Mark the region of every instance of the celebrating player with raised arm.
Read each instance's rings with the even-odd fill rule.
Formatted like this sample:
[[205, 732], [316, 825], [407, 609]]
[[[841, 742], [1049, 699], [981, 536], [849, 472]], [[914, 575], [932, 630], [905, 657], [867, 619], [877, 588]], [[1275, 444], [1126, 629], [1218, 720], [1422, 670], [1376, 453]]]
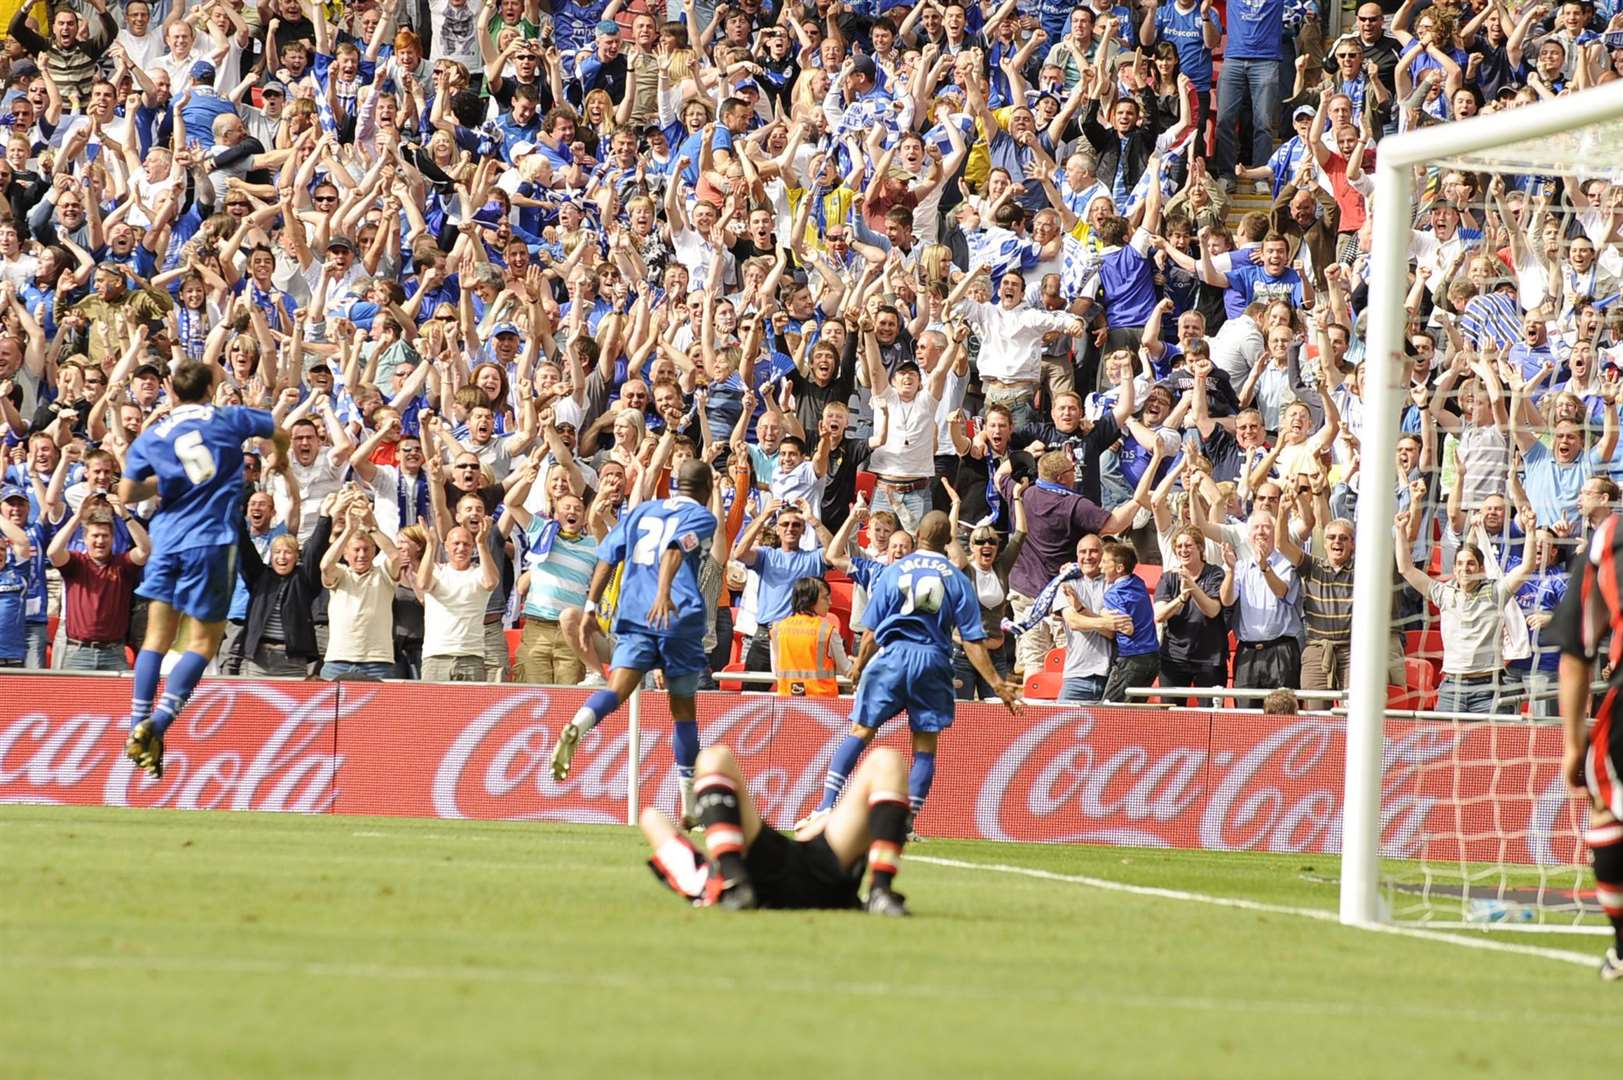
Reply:
[[[157, 495], [161, 503], [149, 529], [153, 550], [136, 594], [151, 600], [144, 642], [135, 662], [127, 756], [156, 778], [163, 774], [164, 734], [181, 711], [220, 646], [234, 585], [238, 520], [242, 514], [244, 441], [255, 437], [272, 439], [278, 459], [286, 454], [290, 436], [278, 429], [269, 411], [210, 405], [216, 370], [200, 363], [186, 362], [175, 368], [169, 383], [174, 410], [138, 436], [128, 450], [119, 494], [124, 505], [132, 507]], [[191, 618], [184, 652], [171, 670], [162, 698], [155, 703], [164, 655], [175, 641], [182, 614]]]
[[974, 587], [944, 554], [952, 537], [948, 515], [934, 510], [924, 516], [917, 533], [918, 551], [889, 566], [875, 584], [863, 619], [874, 631], [863, 639], [852, 676], [858, 680], [850, 731], [832, 758], [818, 808], [795, 827], [802, 836], [832, 809], [864, 749], [886, 721], [906, 709], [912, 734], [913, 760], [908, 783], [912, 817], [916, 820], [933, 782], [938, 734], [953, 723], [955, 705], [952, 666], [953, 631], [958, 633], [968, 659], [1013, 714], [1019, 711], [1016, 687], [998, 674], [983, 643], [986, 636]]
[[608, 689], [595, 691], [560, 733], [552, 757], [552, 774], [559, 782], [566, 777], [579, 739], [620, 706], [650, 670], [663, 669], [673, 720], [673, 743], [685, 816], [693, 818], [693, 775], [699, 750], [695, 698], [698, 681], [708, 667], [703, 644], [709, 614], [700, 589], [699, 574], [718, 521], [707, 507], [714, 478], [709, 464], [692, 459], [681, 466], [676, 497], [645, 502], [628, 514], [601, 542], [585, 608], [586, 618], [593, 619], [617, 563], [625, 563], [613, 627], [616, 637]]

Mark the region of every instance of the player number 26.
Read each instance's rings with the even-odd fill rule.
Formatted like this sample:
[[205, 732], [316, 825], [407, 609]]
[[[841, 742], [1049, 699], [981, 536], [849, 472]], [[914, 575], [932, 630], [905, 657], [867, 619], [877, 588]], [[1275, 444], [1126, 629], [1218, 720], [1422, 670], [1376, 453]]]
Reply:
[[910, 574], [904, 574], [898, 578], [897, 585], [902, 597], [901, 614], [936, 614], [941, 608], [945, 599], [943, 582], [938, 576], [924, 576], [916, 579]]
[[188, 431], [176, 438], [174, 445], [175, 452], [189, 481], [195, 485], [206, 483], [216, 475], [217, 467], [212, 452], [203, 442], [201, 433], [197, 431]]

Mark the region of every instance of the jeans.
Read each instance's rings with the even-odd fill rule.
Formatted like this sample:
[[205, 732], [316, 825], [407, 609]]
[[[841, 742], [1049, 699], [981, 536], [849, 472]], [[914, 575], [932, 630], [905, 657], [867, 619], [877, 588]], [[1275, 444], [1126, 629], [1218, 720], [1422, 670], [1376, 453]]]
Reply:
[[[962, 701], [982, 700], [987, 701], [997, 701], [997, 691], [975, 670], [960, 644], [954, 648], [953, 657], [954, 691], [956, 699]], [[1006, 636], [997, 648], [989, 649], [990, 658], [998, 675], [1008, 678], [1012, 648], [1010, 639]]]
[[1088, 675], [1068, 678], [1064, 679], [1058, 701], [1062, 703], [1090, 703], [1100, 701], [1106, 680], [1105, 675]]
[[1238, 157], [1236, 129], [1243, 109], [1249, 104], [1252, 121], [1252, 144], [1248, 164], [1257, 165], [1267, 162], [1272, 151], [1274, 129], [1280, 108], [1280, 68], [1278, 60], [1228, 58], [1223, 64], [1218, 87], [1219, 108], [1215, 164], [1211, 172], [1216, 177], [1232, 177]]
[[25, 645], [26, 655], [24, 666], [34, 669], [42, 669], [46, 668], [47, 622], [27, 622], [26, 627]]
[[1465, 682], [1445, 673], [1440, 686], [1436, 710], [1442, 712], [1487, 716], [1495, 713], [1498, 691], [1493, 681], [1479, 681]]
[[320, 674], [323, 679], [330, 681], [379, 681], [394, 677], [395, 665], [391, 662], [359, 662], [327, 661], [322, 666]]
[[881, 480], [875, 487], [871, 511], [876, 512], [887, 510], [897, 514], [904, 530], [915, 534], [922, 519], [931, 509], [931, 494], [928, 486], [898, 495], [893, 495]]
[[77, 644], [70, 641], [65, 648], [61, 669], [65, 671], [91, 671], [122, 672], [130, 670], [123, 643], [99, 645]]

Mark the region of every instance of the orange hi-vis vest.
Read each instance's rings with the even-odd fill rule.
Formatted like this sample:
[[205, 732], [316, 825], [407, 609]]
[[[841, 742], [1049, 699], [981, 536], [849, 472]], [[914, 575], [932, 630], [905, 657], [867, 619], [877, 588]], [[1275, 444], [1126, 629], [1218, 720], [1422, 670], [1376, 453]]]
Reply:
[[783, 696], [838, 696], [837, 671], [834, 660], [834, 637], [839, 631], [831, 621], [812, 614], [797, 614], [781, 621], [771, 628], [771, 637], [774, 645], [778, 680], [778, 695]]

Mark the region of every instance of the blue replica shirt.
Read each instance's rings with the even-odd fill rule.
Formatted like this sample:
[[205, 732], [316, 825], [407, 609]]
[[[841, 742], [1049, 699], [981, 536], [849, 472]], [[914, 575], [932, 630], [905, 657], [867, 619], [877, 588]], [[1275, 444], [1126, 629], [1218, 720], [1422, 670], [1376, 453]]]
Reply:
[[942, 554], [925, 551], [910, 555], [891, 565], [881, 574], [870, 595], [862, 620], [873, 629], [880, 647], [898, 643], [931, 646], [950, 654], [954, 630], [964, 642], [978, 642], [986, 638], [979, 603], [969, 579]]
[[23, 661], [26, 656], [26, 611], [28, 595], [33, 581], [33, 560], [20, 560], [8, 544], [5, 548], [4, 564], [0, 566], [0, 661]]
[[[718, 522], [707, 508], [684, 496], [644, 502], [627, 515], [597, 547], [598, 561], [610, 564], [625, 563], [614, 622], [614, 632], [636, 631], [662, 637], [704, 636], [708, 621], [706, 606], [699, 589], [699, 568], [708, 551]], [[677, 547], [682, 553], [682, 563], [671, 585], [672, 619], [664, 629], [649, 627], [646, 617], [658, 594], [659, 565], [666, 548]]]
[[[699, 179], [699, 163], [701, 156], [704, 133], [702, 128], [685, 138], [673, 155], [673, 159], [678, 160], [685, 156], [689, 159], [689, 165], [680, 174], [682, 180], [690, 186], [696, 186]], [[715, 129], [711, 140], [712, 154], [724, 150], [733, 153], [733, 138], [729, 129], [719, 124]]]
[[235, 543], [244, 494], [242, 442], [251, 437], [271, 438], [276, 427], [269, 411], [234, 406], [221, 408], [199, 404], [183, 404], [138, 436], [126, 455], [125, 477], [138, 481], [156, 477], [161, 506], [149, 527], [154, 551], [167, 552]]
[[1564, 464], [1557, 461], [1552, 451], [1543, 442], [1535, 442], [1523, 455], [1524, 487], [1528, 500], [1536, 512], [1539, 526], [1550, 527], [1562, 519], [1576, 524], [1580, 517], [1577, 505], [1578, 495], [1584, 483], [1600, 468], [1604, 470], [1608, 464], [1598, 456], [1598, 450], [1581, 451], [1572, 462]]
[[1213, 53], [1204, 40], [1204, 25], [1208, 22], [1221, 31], [1221, 23], [1214, 9], [1203, 20], [1198, 3], [1186, 11], [1177, 4], [1162, 4], [1157, 10], [1155, 26], [1158, 39], [1171, 42], [1177, 50], [1181, 72], [1188, 75], [1196, 91], [1205, 92], [1212, 88], [1213, 66]]
[[[1536, 573], [1525, 582], [1513, 598], [1525, 617], [1541, 613], [1553, 614], [1567, 591], [1569, 576], [1564, 566], [1558, 564], [1553, 567]], [[1541, 673], [1554, 673], [1559, 667], [1560, 648], [1555, 641], [1554, 627], [1548, 624], [1542, 629], [1528, 629], [1534, 654], [1528, 659], [1509, 661], [1510, 668], [1526, 672], [1536, 666]]]
[[1302, 279], [1296, 271], [1287, 267], [1278, 277], [1271, 275], [1259, 264], [1235, 266], [1226, 274], [1229, 289], [1238, 294], [1240, 311], [1255, 301], [1271, 302], [1275, 300], [1285, 300], [1294, 307], [1300, 307], [1304, 300]]
[[1155, 626], [1154, 609], [1147, 586], [1136, 574], [1129, 574], [1108, 585], [1100, 609], [1118, 612], [1131, 617], [1134, 627], [1132, 635], [1115, 634], [1115, 641], [1118, 657], [1139, 656], [1157, 652], [1159, 647]]
[[792, 596], [794, 583], [802, 577], [821, 577], [826, 571], [827, 565], [822, 551], [786, 551], [776, 548], [756, 548], [754, 568], [760, 578], [757, 602], [757, 622], [763, 626], [770, 626], [792, 615]]
[[1277, 60], [1281, 58], [1281, 44], [1283, 33], [1284, 0], [1240, 0], [1227, 8], [1229, 22], [1225, 56], [1229, 59]]

